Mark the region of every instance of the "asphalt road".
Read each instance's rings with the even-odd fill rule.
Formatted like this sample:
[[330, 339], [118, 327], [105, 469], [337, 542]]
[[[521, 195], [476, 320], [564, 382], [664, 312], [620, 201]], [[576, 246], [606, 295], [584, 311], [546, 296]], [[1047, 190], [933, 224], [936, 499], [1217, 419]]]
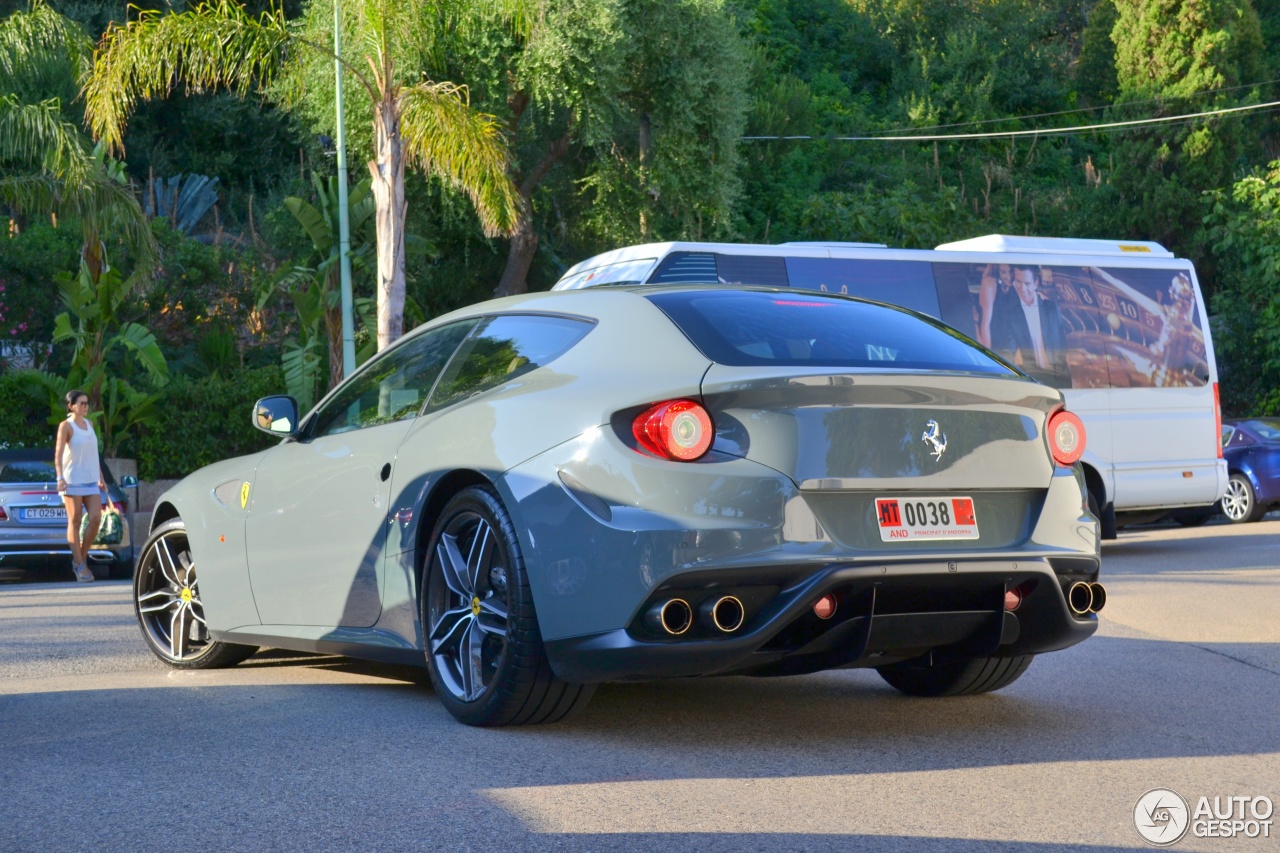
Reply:
[[[1280, 520], [1260, 524], [1134, 531], [1105, 546], [1104, 578], [1110, 593], [1098, 636], [1077, 647], [1039, 658], [1019, 681], [997, 695], [926, 701], [898, 696], [871, 671], [849, 671], [773, 680], [738, 678], [604, 686], [584, 713], [569, 723], [528, 729], [478, 730], [455, 724], [438, 703], [420, 670], [268, 651], [233, 669], [198, 673], [170, 672], [146, 651], [133, 623], [127, 583], [0, 585], [0, 850], [844, 850], [962, 851], [1148, 849], [1132, 825], [1135, 802], [1151, 788], [1169, 787], [1188, 799], [1264, 795], [1280, 803]], [[1269, 839], [1185, 837], [1174, 850], [1280, 850], [1275, 830]]]

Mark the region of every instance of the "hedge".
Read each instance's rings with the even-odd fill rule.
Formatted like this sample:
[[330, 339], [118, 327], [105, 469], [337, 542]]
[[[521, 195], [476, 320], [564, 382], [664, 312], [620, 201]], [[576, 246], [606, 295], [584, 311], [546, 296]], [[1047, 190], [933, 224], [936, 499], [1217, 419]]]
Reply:
[[144, 480], [179, 478], [216, 461], [265, 449], [280, 441], [253, 428], [250, 418], [251, 405], [261, 397], [284, 392], [283, 372], [278, 365], [246, 370], [226, 378], [212, 376], [200, 378], [175, 377], [166, 387], [157, 415], [133, 443], [138, 463], [139, 477]]
[[56, 427], [47, 422], [50, 416], [49, 392], [34, 382], [30, 373], [21, 371], [0, 373], [0, 447], [19, 448], [54, 447]]

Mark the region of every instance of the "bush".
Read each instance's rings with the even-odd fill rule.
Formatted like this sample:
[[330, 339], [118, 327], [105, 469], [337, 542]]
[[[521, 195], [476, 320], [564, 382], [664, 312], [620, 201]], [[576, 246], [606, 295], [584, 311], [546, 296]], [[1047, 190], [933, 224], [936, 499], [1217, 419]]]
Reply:
[[23, 448], [54, 447], [56, 427], [48, 423], [50, 415], [49, 392], [36, 381], [31, 371], [14, 371], [0, 374], [0, 448]]
[[149, 480], [179, 478], [213, 462], [266, 449], [279, 441], [252, 427], [249, 415], [253, 402], [262, 397], [283, 392], [284, 380], [281, 367], [273, 365], [244, 371], [231, 377], [209, 376], [197, 379], [177, 376], [165, 387], [157, 415], [134, 442], [140, 479]]

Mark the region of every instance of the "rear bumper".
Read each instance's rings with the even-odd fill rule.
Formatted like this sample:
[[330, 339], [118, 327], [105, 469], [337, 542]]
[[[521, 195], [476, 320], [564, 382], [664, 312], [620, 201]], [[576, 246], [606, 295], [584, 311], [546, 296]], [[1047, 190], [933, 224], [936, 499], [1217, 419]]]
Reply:
[[[71, 552], [68, 545], [49, 545], [25, 544], [0, 546], [0, 569], [11, 568], [43, 567], [59, 561], [71, 561]], [[105, 547], [91, 547], [88, 553], [88, 562], [90, 566], [123, 566], [133, 564], [133, 545], [128, 545]]]
[[[790, 572], [743, 570], [731, 578], [723, 571], [684, 574], [670, 579], [653, 592], [638, 618], [626, 628], [546, 642], [552, 667], [560, 678], [579, 683], [722, 674], [789, 675], [840, 667], [877, 666], [930, 653], [937, 657], [970, 657], [1036, 654], [1069, 647], [1093, 635], [1098, 623], [1096, 615], [1072, 616], [1064, 591], [1072, 582], [1097, 580], [1097, 561], [1074, 556], [1051, 564], [1049, 559], [946, 561], [899, 564], [839, 564]], [[723, 633], [702, 617], [681, 636], [667, 636], [644, 622], [643, 613], [676, 597], [686, 599], [696, 615], [707, 600], [730, 594], [741, 600], [746, 614], [740, 630]], [[831, 619], [818, 619], [812, 605], [829, 593], [839, 602]], [[1015, 614], [1004, 611], [1004, 593], [1015, 586], [1025, 593]]]

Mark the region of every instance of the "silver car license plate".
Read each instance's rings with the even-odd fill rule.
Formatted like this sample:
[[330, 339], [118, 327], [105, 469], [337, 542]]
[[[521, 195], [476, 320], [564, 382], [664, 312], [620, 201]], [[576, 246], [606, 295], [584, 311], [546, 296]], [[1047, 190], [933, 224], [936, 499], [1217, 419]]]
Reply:
[[21, 508], [20, 513], [20, 518], [24, 520], [66, 520], [66, 512], [65, 507], [33, 507]]
[[882, 541], [905, 541], [927, 539], [978, 539], [979, 535], [973, 501], [968, 497], [941, 497], [919, 498], [887, 497], [876, 499], [877, 520]]

